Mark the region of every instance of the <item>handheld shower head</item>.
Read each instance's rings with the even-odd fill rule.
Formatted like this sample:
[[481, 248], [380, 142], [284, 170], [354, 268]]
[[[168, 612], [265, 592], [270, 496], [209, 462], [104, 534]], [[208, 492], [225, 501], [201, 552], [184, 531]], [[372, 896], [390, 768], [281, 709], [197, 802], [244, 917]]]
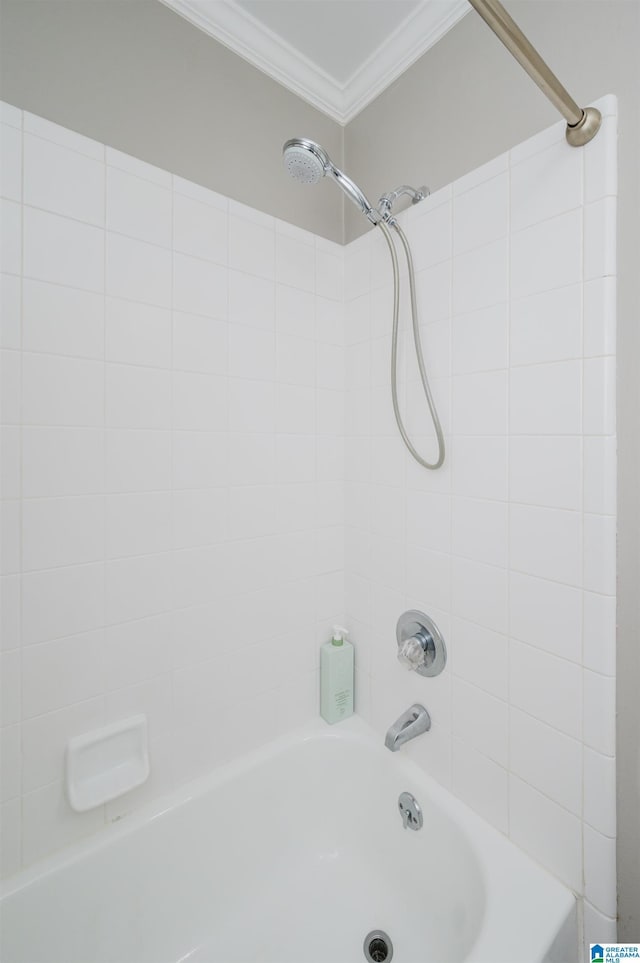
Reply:
[[375, 224], [380, 220], [380, 214], [374, 209], [358, 186], [334, 164], [327, 153], [320, 145], [306, 138], [293, 138], [284, 143], [283, 150], [283, 163], [288, 174], [295, 180], [303, 184], [316, 184], [328, 173], [356, 206]]
[[329, 156], [320, 146], [309, 140], [302, 138], [295, 138], [287, 141], [283, 148], [283, 163], [288, 174], [295, 180], [303, 184], [317, 184], [332, 166]]

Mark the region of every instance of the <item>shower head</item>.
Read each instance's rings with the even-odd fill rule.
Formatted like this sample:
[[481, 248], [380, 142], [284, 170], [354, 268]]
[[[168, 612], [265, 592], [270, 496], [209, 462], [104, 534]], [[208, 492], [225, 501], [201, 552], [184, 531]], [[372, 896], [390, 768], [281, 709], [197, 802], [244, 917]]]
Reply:
[[317, 184], [330, 169], [332, 165], [328, 155], [318, 144], [303, 138], [295, 138], [286, 142], [283, 148], [283, 163], [288, 174], [295, 180], [303, 184]]
[[292, 138], [283, 145], [283, 163], [288, 174], [295, 180], [303, 184], [317, 184], [327, 173], [334, 179], [350, 199], [368, 218], [373, 224], [377, 224], [381, 217], [378, 211], [374, 209], [358, 186], [334, 164], [327, 153], [320, 145], [306, 138]]

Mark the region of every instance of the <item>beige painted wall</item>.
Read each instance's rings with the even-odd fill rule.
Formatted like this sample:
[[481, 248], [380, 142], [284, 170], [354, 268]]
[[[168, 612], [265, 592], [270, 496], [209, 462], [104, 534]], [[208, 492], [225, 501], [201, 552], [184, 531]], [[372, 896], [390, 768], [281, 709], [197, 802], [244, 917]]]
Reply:
[[[619, 97], [619, 134], [618, 329], [619, 518], [618, 695], [618, 844], [620, 940], [640, 941], [640, 565], [639, 561], [640, 413], [638, 366], [640, 359], [640, 195], [640, 4], [636, 2], [573, 0], [505, 0], [506, 7], [575, 98], [583, 105], [608, 92]], [[427, 184], [435, 190], [559, 119], [558, 115], [478, 16], [470, 14], [367, 108], [346, 128], [345, 165], [349, 173], [373, 199], [400, 183]], [[346, 213], [348, 240], [367, 230], [362, 218], [349, 206]]]
[[325, 182], [312, 192], [290, 182], [280, 162], [283, 141], [300, 134], [322, 142], [339, 163], [342, 156], [343, 128], [155, 0], [3, 0], [0, 9], [0, 95], [4, 100], [174, 172], [242, 202], [340, 242], [343, 236], [343, 200], [333, 186]]
[[[280, 149], [285, 138], [299, 133], [320, 141], [375, 200], [382, 192], [406, 181], [438, 188], [557, 120], [557, 114], [475, 14], [470, 14], [348, 126], [345, 130], [153, 0], [2, 0], [0, 30], [1, 98], [332, 239], [343, 240], [343, 215], [348, 240], [367, 228], [365, 223], [329, 182], [307, 192], [288, 181], [281, 168]], [[619, 903], [622, 939], [640, 940], [640, 666], [639, 451], [640, 395], [638, 375], [640, 306], [638, 255], [640, 251], [640, 72], [636, 63], [640, 36], [640, 4], [635, 0], [507, 0], [507, 7], [576, 98], [585, 103], [605, 93], [618, 94], [620, 107], [619, 323], [619, 725]]]

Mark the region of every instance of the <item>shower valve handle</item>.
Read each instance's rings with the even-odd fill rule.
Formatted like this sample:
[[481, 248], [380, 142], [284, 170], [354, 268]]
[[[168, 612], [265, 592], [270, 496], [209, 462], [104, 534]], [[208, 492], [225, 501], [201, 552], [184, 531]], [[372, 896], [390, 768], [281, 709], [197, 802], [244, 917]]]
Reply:
[[409, 638], [398, 648], [397, 657], [401, 664], [410, 670], [416, 669], [420, 666], [431, 663], [435, 657], [435, 645], [432, 636], [426, 631], [419, 631], [413, 636]]
[[424, 676], [434, 676], [442, 672], [446, 663], [446, 647], [443, 637], [434, 621], [424, 613], [418, 610], [410, 610], [400, 615], [396, 629], [397, 649], [397, 658], [403, 666]]

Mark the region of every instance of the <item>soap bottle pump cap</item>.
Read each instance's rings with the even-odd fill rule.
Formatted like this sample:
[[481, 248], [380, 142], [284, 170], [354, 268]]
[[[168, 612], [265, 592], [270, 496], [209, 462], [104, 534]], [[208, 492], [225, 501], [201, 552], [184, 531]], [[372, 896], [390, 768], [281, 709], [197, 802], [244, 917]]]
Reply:
[[332, 645], [337, 646], [342, 646], [346, 638], [349, 633], [348, 630], [338, 625], [333, 625]]

